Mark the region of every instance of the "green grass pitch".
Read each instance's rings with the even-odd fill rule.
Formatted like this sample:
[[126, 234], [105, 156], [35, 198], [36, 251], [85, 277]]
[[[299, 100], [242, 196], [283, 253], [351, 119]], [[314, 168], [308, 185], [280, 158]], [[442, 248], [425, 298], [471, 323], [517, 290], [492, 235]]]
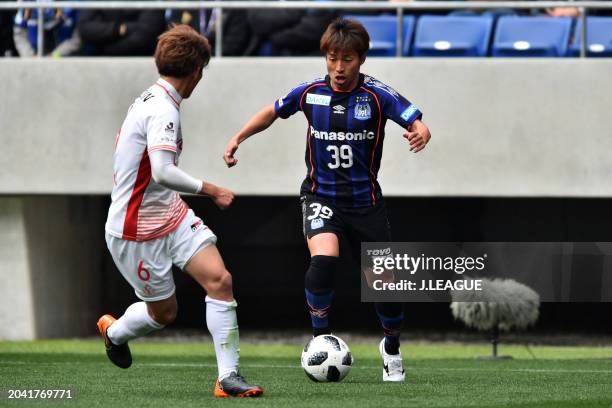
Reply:
[[[482, 361], [476, 357], [490, 353], [488, 346], [436, 344], [406, 344], [402, 345], [408, 380], [402, 384], [388, 384], [381, 381], [381, 363], [376, 344], [362, 343], [349, 344], [355, 357], [355, 364], [348, 377], [341, 383], [320, 384], [309, 381], [299, 365], [300, 345], [243, 344], [241, 350], [242, 373], [250, 380], [264, 387], [267, 393], [260, 399], [238, 400], [217, 400], [211, 396], [216, 373], [213, 347], [206, 343], [133, 342], [131, 346], [134, 359], [134, 365], [128, 370], [117, 369], [106, 359], [101, 341], [76, 340], [66, 341], [0, 342], [0, 406], [125, 407], [227, 407], [231, 406], [300, 407], [566, 407], [612, 407], [612, 347], [532, 347], [531, 352], [520, 346], [501, 347], [501, 353], [514, 355], [514, 359], [507, 361]], [[68, 401], [30, 400], [7, 400], [7, 390], [17, 388], [74, 389], [74, 398]]]

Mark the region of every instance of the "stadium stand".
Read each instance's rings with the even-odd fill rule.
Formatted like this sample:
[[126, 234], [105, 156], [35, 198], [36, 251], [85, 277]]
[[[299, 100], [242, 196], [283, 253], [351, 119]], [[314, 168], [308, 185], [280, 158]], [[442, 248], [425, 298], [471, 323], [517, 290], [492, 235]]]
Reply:
[[370, 50], [368, 54], [370, 56], [394, 56], [396, 51], [397, 33], [397, 20], [395, 16], [386, 15], [374, 16], [350, 15], [346, 15], [344, 18], [360, 21], [366, 28], [370, 36]]
[[[0, 57], [9, 57], [17, 55], [13, 38], [13, 23], [16, 10], [2, 10], [0, 13]], [[6, 0], [0, 0], [1, 1], [8, 1]]]
[[566, 56], [572, 19], [568, 17], [553, 18], [549, 17], [523, 16], [505, 16], [499, 18], [492, 47], [492, 56], [497, 57], [561, 57]]
[[[612, 57], [612, 17], [595, 16], [587, 17], [587, 56], [596, 57]], [[579, 56], [582, 36], [582, 20], [579, 20], [576, 25], [574, 35], [568, 52], [569, 56]]]
[[[373, 16], [361, 15], [345, 15], [344, 18], [358, 20], [366, 27], [371, 38], [371, 48], [368, 55], [373, 56], [396, 56], [397, 28], [397, 17], [388, 15]], [[403, 34], [402, 55], [407, 56], [411, 54], [416, 17], [412, 15], [403, 16]]]
[[[582, 17], [573, 7], [553, 9], [500, 8], [492, 7], [486, 10], [464, 9], [450, 11], [448, 15], [439, 15], [432, 9], [424, 16], [421, 9], [403, 11], [417, 13], [404, 16], [400, 51], [401, 56], [431, 57], [435, 56], [456, 57], [575, 57], [580, 55]], [[318, 39], [324, 28], [341, 11], [333, 9], [224, 9], [222, 18], [223, 56], [319, 56]], [[118, 56], [123, 55], [151, 55], [154, 35], [145, 38], [133, 38], [134, 31], [123, 38], [120, 33], [111, 33], [113, 44], [105, 44], [101, 38], [92, 38], [92, 31], [87, 26], [87, 19], [94, 13], [112, 15], [111, 22], [131, 14], [158, 14], [163, 12], [166, 26], [172, 23], [184, 23], [190, 25], [207, 36], [215, 49], [216, 14], [219, 9], [114, 10], [46, 9], [44, 15], [45, 26], [43, 55], [63, 56], [78, 55]], [[2, 14], [3, 19], [15, 17], [14, 25], [1, 24], [0, 56], [34, 56], [37, 45], [37, 9], [20, 9]], [[371, 36], [371, 49], [368, 56], [395, 57], [398, 53], [397, 17], [388, 10], [376, 16], [380, 10], [368, 9], [346, 9], [344, 17], [358, 20], [365, 25]], [[589, 23], [586, 57], [612, 57], [610, 9], [587, 9]], [[161, 24], [145, 24], [159, 33]], [[80, 27], [75, 30], [75, 22], [78, 18]], [[116, 41], [131, 43], [119, 46]], [[142, 26], [137, 34], [143, 37]]]
[[417, 21], [413, 55], [420, 57], [445, 56], [470, 57], [483, 57], [487, 56], [490, 39], [493, 26], [493, 16], [437, 16], [427, 15], [422, 17]]
[[[75, 28], [79, 14], [79, 10], [67, 8], [63, 9], [46, 9], [43, 14], [44, 42], [45, 45], [44, 54], [52, 54], [55, 56], [67, 55], [76, 50], [80, 49], [80, 41], [75, 34]], [[19, 10], [15, 16], [14, 21], [14, 41], [19, 55], [23, 57], [34, 56], [36, 52], [38, 40], [37, 34], [38, 26], [38, 10]], [[77, 44], [69, 49], [64, 45], [62, 48], [59, 47], [66, 42], [72, 42]]]
[[403, 34], [402, 55], [407, 56], [411, 55], [412, 49], [414, 31], [416, 24], [416, 17], [411, 15], [407, 16], [404, 16], [403, 23], [403, 28], [404, 32]]
[[338, 14], [333, 10], [308, 9], [304, 10], [290, 9], [264, 10], [254, 9], [248, 11], [247, 17], [252, 35], [251, 41], [245, 52], [246, 55], [273, 56], [320, 56], [319, 41], [321, 36], [329, 24]]
[[166, 28], [164, 10], [134, 10], [88, 9], [81, 12], [77, 26], [85, 47], [89, 48], [92, 55], [101, 56], [143, 56], [152, 55], [156, 44], [156, 39]]

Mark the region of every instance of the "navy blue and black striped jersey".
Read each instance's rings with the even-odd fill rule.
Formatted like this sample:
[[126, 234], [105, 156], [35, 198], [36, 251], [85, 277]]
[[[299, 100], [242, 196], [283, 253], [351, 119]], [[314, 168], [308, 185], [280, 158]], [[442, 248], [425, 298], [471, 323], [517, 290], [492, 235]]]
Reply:
[[333, 91], [327, 77], [299, 85], [282, 98], [275, 102], [275, 112], [284, 120], [298, 111], [303, 111], [308, 121], [307, 144], [305, 159], [308, 172], [301, 189], [302, 194], [309, 193], [329, 199], [337, 205], [353, 207], [367, 207], [375, 205], [380, 199], [382, 195], [377, 179], [383, 149], [384, 131], [387, 119], [390, 119], [406, 129], [423, 114], [405, 98], [388, 86], [369, 76], [361, 74], [355, 90], [345, 92]]

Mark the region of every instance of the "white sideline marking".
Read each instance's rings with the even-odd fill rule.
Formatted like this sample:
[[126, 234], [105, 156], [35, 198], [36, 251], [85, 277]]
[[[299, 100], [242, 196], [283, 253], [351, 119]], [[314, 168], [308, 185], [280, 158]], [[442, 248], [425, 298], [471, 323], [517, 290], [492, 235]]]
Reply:
[[[456, 368], [446, 367], [434, 368], [424, 367], [416, 368], [407, 366], [407, 371], [444, 371], [493, 372], [498, 372], [502, 371], [507, 372], [560, 373], [591, 373], [612, 374], [612, 368], [609, 370], [568, 369], [542, 369], [520, 368], [513, 369], [503, 368]], [[135, 362], [134, 367], [181, 367], [204, 368], [216, 368], [218, 365], [211, 363], [141, 363]], [[296, 369], [302, 368], [298, 365], [280, 364], [247, 364], [243, 367], [250, 368]], [[32, 362], [20, 361], [0, 362], [0, 367], [7, 365], [23, 365], [32, 364]], [[51, 365], [71, 365], [75, 362], [67, 362], [34, 363], [38, 366]], [[377, 365], [375, 366], [369, 365], [358, 365], [353, 367], [355, 369], [374, 369], [381, 368]], [[97, 362], [94, 364], [111, 364], [106, 362]]]

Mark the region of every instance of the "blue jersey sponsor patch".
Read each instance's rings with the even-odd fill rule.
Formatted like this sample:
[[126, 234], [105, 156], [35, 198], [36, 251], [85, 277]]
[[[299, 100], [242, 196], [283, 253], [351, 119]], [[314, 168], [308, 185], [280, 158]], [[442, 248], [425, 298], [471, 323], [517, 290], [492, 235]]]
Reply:
[[412, 105], [406, 109], [401, 115], [401, 118], [406, 121], [408, 121], [411, 116], [417, 111], [417, 108], [413, 105]]
[[308, 93], [306, 99], [306, 103], [309, 104], [325, 106], [329, 106], [331, 101], [331, 96], [327, 95], [321, 95]]

